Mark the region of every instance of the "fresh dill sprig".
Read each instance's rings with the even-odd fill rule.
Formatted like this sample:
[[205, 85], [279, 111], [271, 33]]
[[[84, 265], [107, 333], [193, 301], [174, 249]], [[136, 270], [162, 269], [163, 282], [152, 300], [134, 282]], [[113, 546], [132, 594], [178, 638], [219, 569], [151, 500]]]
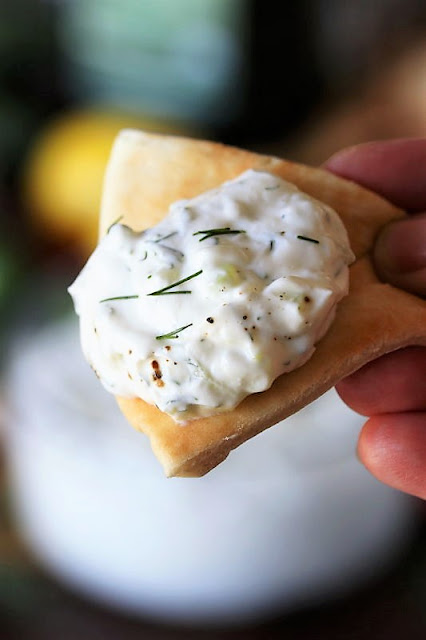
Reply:
[[208, 238], [219, 235], [233, 235], [243, 233], [246, 231], [242, 230], [234, 230], [229, 227], [223, 228], [217, 228], [202, 230], [193, 233], [193, 236], [199, 235], [203, 235], [203, 237], [199, 239], [200, 242]]
[[137, 294], [134, 295], [118, 296], [106, 298], [99, 301], [101, 303], [111, 301], [121, 300], [134, 299], [139, 298], [139, 295], [135, 295]]
[[319, 244], [319, 240], [312, 238], [301, 235], [297, 235], [297, 238], [303, 240], [317, 244]]
[[114, 221], [110, 224], [108, 228], [106, 233], [108, 234], [110, 232], [111, 228], [117, 224], [122, 220], [124, 216], [122, 215], [121, 215]]
[[161, 289], [155, 291], [146, 295], [153, 296], [159, 295], [176, 294], [187, 294], [192, 292], [189, 290], [171, 291], [169, 290], [173, 288], [196, 277], [201, 274], [203, 270], [202, 269], [184, 278]]
[[175, 339], [179, 337], [178, 334], [189, 327], [194, 323], [190, 323], [172, 331], [166, 334], [161, 334], [163, 335], [156, 336], [156, 340], [165, 339]]

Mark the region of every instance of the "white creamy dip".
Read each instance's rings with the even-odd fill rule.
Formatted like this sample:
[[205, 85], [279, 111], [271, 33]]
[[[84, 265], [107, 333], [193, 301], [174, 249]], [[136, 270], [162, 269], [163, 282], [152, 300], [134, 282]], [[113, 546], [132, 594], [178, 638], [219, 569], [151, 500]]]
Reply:
[[317, 342], [327, 331], [334, 317], [336, 304], [348, 291], [349, 265], [354, 258], [343, 223], [332, 209], [301, 192], [294, 186], [270, 173], [250, 170], [237, 178], [192, 199], [172, 204], [168, 214], [156, 227], [137, 233], [117, 222], [110, 228], [69, 290], [80, 318], [81, 343], [85, 356], [107, 390], [119, 396], [139, 397], [180, 421], [233, 408], [247, 395], [266, 390], [279, 375], [299, 367], [309, 359]]

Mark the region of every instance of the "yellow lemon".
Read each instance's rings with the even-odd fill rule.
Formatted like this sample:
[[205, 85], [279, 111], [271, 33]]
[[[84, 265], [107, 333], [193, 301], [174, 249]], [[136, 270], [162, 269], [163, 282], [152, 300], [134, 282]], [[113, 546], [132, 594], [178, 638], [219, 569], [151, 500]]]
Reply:
[[83, 110], [66, 113], [53, 121], [39, 134], [31, 149], [24, 167], [23, 193], [26, 206], [35, 225], [52, 239], [62, 242], [74, 242], [78, 244], [85, 255], [92, 251], [97, 242], [99, 209], [104, 172], [115, 136], [122, 128], [136, 128], [165, 133], [185, 133], [176, 126], [149, 119], [100, 110]]

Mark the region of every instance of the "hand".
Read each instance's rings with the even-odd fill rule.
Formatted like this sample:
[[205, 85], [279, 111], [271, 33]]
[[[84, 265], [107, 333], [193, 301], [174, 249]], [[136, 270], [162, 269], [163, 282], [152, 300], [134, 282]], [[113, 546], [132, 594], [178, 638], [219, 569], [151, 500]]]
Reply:
[[[408, 493], [426, 499], [426, 348], [413, 346], [384, 356], [367, 365], [338, 384], [336, 389], [347, 404], [361, 414], [371, 416], [362, 429], [358, 445], [359, 457], [369, 471], [384, 483]], [[366, 144], [344, 150], [331, 157], [324, 166], [330, 171], [370, 188], [410, 213], [410, 218], [392, 223], [383, 229], [376, 242], [373, 259], [380, 278], [417, 295], [426, 296], [426, 139], [410, 139]]]

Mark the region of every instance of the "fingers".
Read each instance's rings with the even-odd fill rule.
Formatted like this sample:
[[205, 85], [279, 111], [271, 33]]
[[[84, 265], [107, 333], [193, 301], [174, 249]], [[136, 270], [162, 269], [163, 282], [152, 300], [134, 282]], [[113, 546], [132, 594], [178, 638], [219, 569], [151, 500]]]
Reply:
[[358, 450], [359, 457], [368, 470], [381, 481], [397, 489], [424, 499], [426, 498], [426, 413], [412, 413], [400, 414], [399, 413], [374, 416], [364, 426], [359, 439]]
[[[330, 158], [325, 165], [328, 170], [359, 183], [379, 193], [402, 208], [412, 211], [426, 210], [426, 138], [424, 139], [403, 139], [363, 144], [343, 150]], [[426, 214], [422, 213], [410, 218], [392, 223], [383, 229], [377, 240], [374, 253], [374, 261], [377, 273], [381, 279], [403, 289], [418, 295], [426, 296]]]
[[[383, 229], [375, 243], [374, 260], [377, 273], [382, 280], [393, 284], [398, 287], [419, 295], [426, 296], [426, 212], [409, 218], [392, 223]], [[425, 184], [426, 182], [426, 167], [425, 169]]]
[[386, 355], [368, 364], [350, 376], [341, 381], [336, 387], [339, 394], [346, 403], [356, 411], [364, 415], [373, 415], [385, 413], [396, 412], [426, 410], [426, 348], [420, 347], [410, 347]]
[[[400, 490], [426, 499], [426, 348], [412, 347], [385, 356], [369, 364], [337, 385], [337, 390], [347, 404], [359, 412], [373, 417], [368, 420], [360, 435], [358, 449], [360, 458], [370, 472], [383, 482]], [[330, 171], [370, 188], [397, 205], [412, 212], [426, 211], [426, 139], [420, 140], [398, 140], [365, 144], [345, 150], [333, 156], [325, 165]], [[392, 223], [382, 230], [377, 240], [374, 252], [374, 260], [377, 272], [382, 279], [408, 291], [426, 296], [426, 212]]]
[[426, 499], [426, 348], [418, 347], [411, 347], [384, 356], [369, 364], [339, 383], [337, 390], [346, 403], [359, 412], [368, 415], [374, 415], [366, 423], [361, 432], [358, 445], [359, 458], [370, 472], [381, 481], [404, 492]]
[[419, 211], [426, 210], [426, 139], [401, 139], [388, 141], [368, 143], [348, 148], [334, 155], [326, 162], [325, 167], [336, 174], [354, 181], [380, 194], [398, 206], [411, 211]]

